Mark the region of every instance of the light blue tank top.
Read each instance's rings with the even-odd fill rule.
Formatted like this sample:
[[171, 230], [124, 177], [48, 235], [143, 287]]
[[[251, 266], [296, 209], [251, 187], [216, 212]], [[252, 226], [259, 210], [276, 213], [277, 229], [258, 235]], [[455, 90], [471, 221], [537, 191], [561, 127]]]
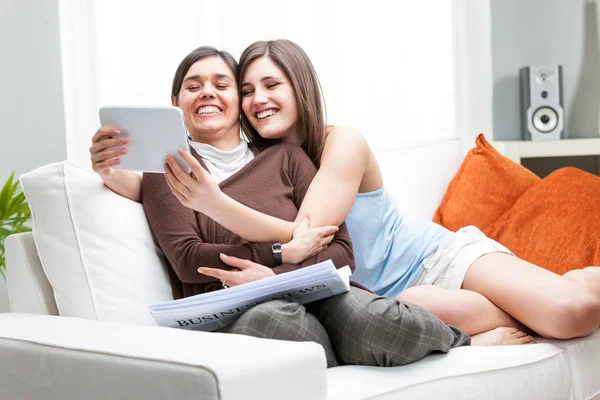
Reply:
[[440, 243], [450, 236], [451, 232], [445, 228], [430, 221], [410, 218], [399, 213], [395, 201], [383, 187], [377, 191], [357, 194], [354, 204], [345, 221], [349, 230], [354, 250], [356, 268], [351, 279], [365, 286], [381, 296], [395, 297], [403, 290], [413, 285], [420, 271], [423, 260], [437, 249]]

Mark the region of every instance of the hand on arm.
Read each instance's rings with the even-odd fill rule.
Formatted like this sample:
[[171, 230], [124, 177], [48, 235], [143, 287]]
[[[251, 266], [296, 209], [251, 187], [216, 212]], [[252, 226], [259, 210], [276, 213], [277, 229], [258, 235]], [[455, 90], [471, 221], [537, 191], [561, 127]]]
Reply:
[[141, 202], [141, 176], [132, 172], [128, 171], [115, 170], [113, 167], [121, 163], [121, 157], [128, 153], [126, 148], [115, 149], [114, 146], [124, 145], [128, 143], [128, 139], [118, 137], [120, 131], [116, 129], [107, 127], [100, 127], [92, 139], [92, 145], [89, 150], [92, 164], [92, 169], [101, 176], [105, 185], [114, 192], [133, 201]]
[[354, 271], [355, 265], [351, 240], [345, 224], [342, 224], [334, 236], [333, 240], [319, 252], [316, 255], [309, 257], [301, 262], [297, 263], [284, 263], [273, 268], [273, 271], [278, 274], [309, 266], [330, 259], [337, 269], [347, 265]]
[[295, 230], [291, 241], [282, 245], [282, 259], [283, 263], [290, 263], [295, 264], [300, 263], [310, 257], [314, 256], [326, 248], [329, 243], [334, 239], [334, 234], [340, 229], [336, 226], [331, 226], [315, 228], [309, 228], [309, 220], [306, 218], [300, 222]]

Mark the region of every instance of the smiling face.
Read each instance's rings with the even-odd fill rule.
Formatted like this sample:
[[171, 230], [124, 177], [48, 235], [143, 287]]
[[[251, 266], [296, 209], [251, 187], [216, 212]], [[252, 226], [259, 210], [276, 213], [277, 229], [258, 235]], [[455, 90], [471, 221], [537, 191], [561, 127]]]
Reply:
[[268, 57], [260, 57], [251, 63], [247, 68], [241, 80], [242, 109], [250, 123], [260, 136], [266, 139], [279, 139], [299, 145], [302, 141], [298, 126], [298, 107], [293, 86], [283, 71]]
[[178, 95], [172, 98], [173, 105], [181, 108], [184, 114], [187, 128], [193, 140], [211, 145], [222, 150], [230, 150], [239, 145], [239, 97], [235, 78], [230, 68], [224, 60], [216, 56], [212, 56], [201, 59], [193, 64], [186, 73]]

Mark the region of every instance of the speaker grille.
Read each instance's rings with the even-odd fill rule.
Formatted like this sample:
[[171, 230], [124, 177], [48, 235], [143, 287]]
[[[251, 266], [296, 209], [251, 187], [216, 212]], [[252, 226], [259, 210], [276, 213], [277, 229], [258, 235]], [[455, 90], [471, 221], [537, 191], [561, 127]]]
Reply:
[[544, 133], [553, 131], [557, 127], [558, 123], [558, 114], [553, 108], [549, 107], [540, 107], [533, 113], [532, 120], [534, 127], [539, 131]]

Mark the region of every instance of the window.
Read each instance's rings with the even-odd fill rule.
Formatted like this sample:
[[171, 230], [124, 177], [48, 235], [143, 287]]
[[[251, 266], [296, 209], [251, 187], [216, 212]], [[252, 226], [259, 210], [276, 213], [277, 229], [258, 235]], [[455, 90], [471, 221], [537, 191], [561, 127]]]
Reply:
[[320, 1], [314, 0], [290, 1], [259, 0], [253, 1], [205, 1], [195, 0], [168, 2], [107, 0], [79, 2], [63, 0], [60, 6], [68, 150], [69, 158], [80, 164], [88, 165], [90, 137], [98, 127], [97, 109], [103, 104], [139, 105], [170, 105], [171, 79], [180, 60], [199, 45], [210, 45], [231, 52], [237, 59], [246, 46], [257, 40], [284, 38], [292, 40], [301, 45], [311, 58], [319, 75], [324, 92], [329, 123], [354, 126], [362, 131], [375, 151], [389, 149], [410, 143], [455, 137], [455, 112], [452, 10], [452, 2], [441, 0], [430, 2], [391, 2], [379, 0], [368, 3], [337, 0]]

